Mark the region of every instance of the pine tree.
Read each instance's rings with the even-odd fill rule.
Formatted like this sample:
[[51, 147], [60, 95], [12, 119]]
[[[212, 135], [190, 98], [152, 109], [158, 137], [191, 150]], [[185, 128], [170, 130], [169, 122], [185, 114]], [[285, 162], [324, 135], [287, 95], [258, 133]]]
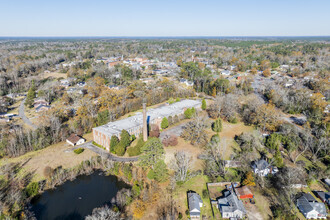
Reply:
[[168, 119], [165, 117], [162, 119], [161, 126], [161, 128], [164, 129], [166, 129], [169, 125]]
[[123, 156], [125, 154], [126, 148], [122, 142], [119, 142], [116, 146], [114, 150], [115, 150], [115, 153], [119, 156]]
[[206, 102], [204, 98], [202, 101], [202, 107], [201, 105], [202, 110], [206, 110]]
[[284, 167], [283, 166], [283, 159], [280, 152], [278, 146], [274, 157], [275, 158], [276, 166], [280, 168]]
[[30, 108], [34, 107], [33, 106], [34, 99], [36, 96], [36, 90], [35, 85], [33, 80], [32, 83], [32, 84], [29, 90], [28, 91], [25, 103], [25, 105], [29, 107]]
[[219, 119], [216, 119], [214, 123], [212, 125], [212, 130], [215, 132], [221, 132], [222, 130], [222, 122], [221, 118], [217, 118]]
[[118, 145], [119, 141], [118, 137], [114, 135], [111, 137], [110, 146], [110, 152], [114, 153], [115, 151], [115, 147]]
[[185, 118], [189, 119], [192, 118], [192, 112], [190, 108], [188, 108], [188, 109], [184, 111]]
[[120, 143], [122, 143], [125, 148], [129, 146], [131, 142], [131, 139], [129, 133], [125, 130], [123, 129], [120, 135]]
[[159, 182], [163, 182], [166, 181], [168, 174], [168, 170], [166, 165], [164, 161], [165, 160], [159, 160], [155, 165], [153, 170], [154, 172], [154, 179]]

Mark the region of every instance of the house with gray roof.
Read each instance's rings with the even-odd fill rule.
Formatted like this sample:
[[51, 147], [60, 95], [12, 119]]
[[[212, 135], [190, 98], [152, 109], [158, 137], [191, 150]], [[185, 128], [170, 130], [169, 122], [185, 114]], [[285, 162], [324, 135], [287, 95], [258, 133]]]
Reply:
[[218, 206], [222, 216], [222, 218], [234, 218], [241, 219], [246, 215], [246, 211], [242, 201], [238, 199], [237, 195], [236, 194], [233, 190], [225, 190], [222, 197], [218, 198]]
[[267, 176], [269, 174], [274, 174], [278, 172], [278, 168], [274, 166], [271, 166], [266, 160], [262, 159], [252, 162], [252, 166], [251, 164], [254, 173], [260, 176]]
[[189, 211], [191, 220], [192, 219], [198, 219], [200, 218], [201, 208], [203, 204], [203, 202], [199, 194], [198, 194], [195, 192], [191, 191], [187, 193], [188, 201]]
[[304, 193], [298, 198], [296, 203], [297, 207], [307, 220], [308, 219], [326, 219], [327, 217], [327, 213], [325, 205], [322, 203], [317, 202], [317, 201], [311, 194], [307, 193]]
[[313, 191], [314, 195], [318, 197], [323, 203], [328, 203], [326, 204], [330, 205], [330, 192], [317, 191]]

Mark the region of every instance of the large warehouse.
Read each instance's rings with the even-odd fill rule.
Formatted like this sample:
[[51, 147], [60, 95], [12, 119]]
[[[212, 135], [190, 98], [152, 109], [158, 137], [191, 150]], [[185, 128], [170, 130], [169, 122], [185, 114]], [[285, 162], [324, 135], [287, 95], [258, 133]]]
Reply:
[[[108, 123], [108, 124], [93, 128], [93, 137], [95, 142], [109, 150], [111, 136], [115, 135], [119, 137], [122, 130], [126, 130], [132, 135], [138, 136], [142, 133], [143, 127], [143, 112], [138, 112], [133, 116], [120, 120]], [[194, 107], [194, 108], [199, 109], [201, 106], [201, 102], [198, 100], [184, 100], [171, 104], [166, 104], [160, 107], [148, 110], [147, 115], [147, 124], [155, 124], [159, 125], [164, 117], [174, 116], [183, 114], [186, 109]]]

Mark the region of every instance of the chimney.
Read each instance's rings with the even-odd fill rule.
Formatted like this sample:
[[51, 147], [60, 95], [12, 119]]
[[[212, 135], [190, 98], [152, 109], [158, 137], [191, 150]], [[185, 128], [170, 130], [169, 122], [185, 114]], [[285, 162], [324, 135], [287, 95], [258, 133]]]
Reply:
[[146, 103], [143, 103], [143, 141], [146, 142], [147, 140], [147, 135], [148, 137], [147, 132], [147, 116], [146, 107]]

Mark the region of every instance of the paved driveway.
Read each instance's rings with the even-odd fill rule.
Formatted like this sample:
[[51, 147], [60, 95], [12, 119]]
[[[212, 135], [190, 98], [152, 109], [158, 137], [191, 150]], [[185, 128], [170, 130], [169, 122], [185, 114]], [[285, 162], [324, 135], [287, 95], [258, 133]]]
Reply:
[[102, 157], [106, 158], [113, 161], [122, 162], [134, 162], [138, 161], [138, 157], [131, 157], [129, 158], [119, 157], [109, 153], [109, 152], [103, 149], [92, 144], [92, 142], [87, 142], [83, 144], [72, 148], [72, 150], [79, 148], [85, 148], [90, 150], [98, 154]]
[[24, 123], [28, 125], [34, 129], [34, 130], [37, 129], [37, 126], [30, 121], [26, 116], [24, 111], [25, 105], [24, 106], [26, 98], [24, 98], [24, 99], [21, 103], [19, 107], [19, 117], [21, 117]]
[[160, 133], [160, 137], [159, 137], [162, 141], [166, 136], [170, 136], [171, 134], [175, 135], [179, 137], [180, 136], [182, 132], [184, 127], [187, 123], [183, 123], [181, 124], [166, 130]]

